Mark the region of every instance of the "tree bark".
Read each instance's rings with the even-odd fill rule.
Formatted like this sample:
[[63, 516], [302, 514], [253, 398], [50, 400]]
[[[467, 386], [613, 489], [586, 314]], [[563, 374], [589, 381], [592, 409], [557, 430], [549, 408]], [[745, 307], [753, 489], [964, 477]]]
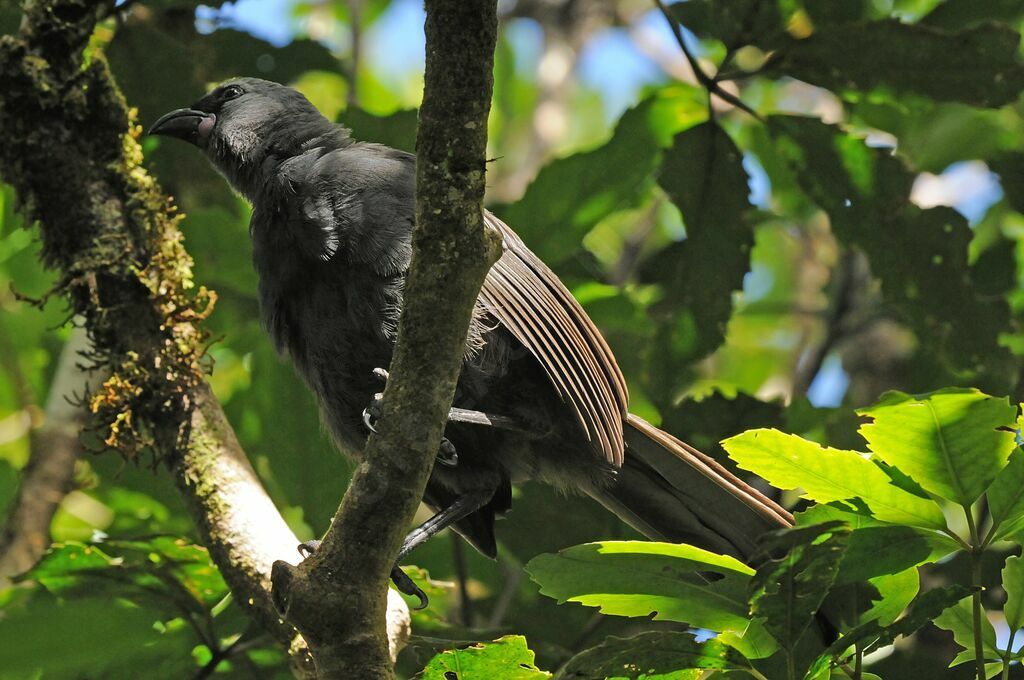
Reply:
[[[199, 322], [211, 311], [216, 295], [194, 285], [178, 225], [182, 216], [141, 166], [142, 154], [136, 138], [140, 133], [100, 54], [87, 45], [97, 20], [113, 11], [114, 0], [28, 0], [19, 35], [0, 37], [0, 127], [5, 133], [0, 149], [0, 175], [15, 188], [25, 212], [40, 223], [44, 262], [62, 275], [53, 293], [66, 295], [72, 312], [82, 317], [93, 348], [89, 359], [109, 376], [90, 398], [89, 407], [107, 443], [130, 459], [151, 453], [170, 466], [204, 540], [235, 597], [278, 639], [289, 646], [296, 670], [309, 676], [312, 666], [303, 640], [277, 617], [269, 597], [269, 568], [274, 559], [297, 561], [296, 542], [255, 476], [204, 378], [205, 338]], [[388, 606], [382, 592], [380, 613], [392, 616], [390, 651], [386, 637], [382, 653], [389, 662], [408, 629], [408, 610], [396, 595]]]
[[425, 87], [417, 138], [417, 200], [412, 262], [405, 284], [405, 298], [378, 433], [370, 436], [364, 456], [317, 554], [296, 567], [281, 562], [274, 566], [274, 593], [287, 618], [309, 643], [320, 679], [393, 678], [383, 630], [388, 577], [395, 557], [423, 493], [439, 445], [463, 359], [468, 328], [482, 281], [500, 254], [500, 238], [485, 229], [481, 205], [485, 187], [487, 122], [493, 85], [492, 70], [497, 28], [495, 0], [427, 0]]
[[86, 334], [82, 328], [75, 328], [61, 353], [46, 405], [41, 426], [30, 434], [29, 459], [21, 472], [18, 489], [0, 536], [0, 590], [9, 578], [25, 572], [37, 562], [51, 543], [50, 528], [52, 520], [61, 502], [72, 488], [76, 465], [81, 452], [80, 433], [87, 417], [85, 406], [74, 402], [77, 395], [84, 394], [97, 379], [79, 368], [80, 354], [88, 349]]

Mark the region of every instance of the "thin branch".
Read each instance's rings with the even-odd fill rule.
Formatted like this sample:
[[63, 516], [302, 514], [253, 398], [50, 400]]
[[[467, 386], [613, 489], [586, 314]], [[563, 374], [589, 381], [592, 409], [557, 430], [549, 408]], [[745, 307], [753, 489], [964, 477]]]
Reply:
[[496, 0], [426, 0], [426, 82], [417, 135], [417, 193], [412, 262], [405, 282], [403, 307], [378, 432], [370, 436], [361, 462], [319, 550], [297, 568], [281, 562], [274, 566], [274, 594], [286, 617], [308, 640], [320, 678], [393, 678], [384, 637], [384, 601], [389, 574], [405, 533], [420, 502], [439, 445], [461, 367], [468, 327], [483, 278], [500, 253], [500, 238], [485, 229], [481, 204], [485, 186], [487, 123], [493, 85], [492, 68], [497, 29]]
[[30, 452], [28, 461], [22, 470], [17, 493], [8, 513], [0, 538], [0, 580], [22, 573], [33, 566], [50, 544], [50, 524], [62, 500], [72, 488], [76, 464], [81, 452], [79, 435], [87, 415], [84, 406], [70, 402], [76, 393], [84, 392], [88, 384], [98, 382], [95, 377], [91, 380], [77, 365], [79, 354], [88, 347], [85, 331], [76, 327], [61, 353], [51, 387], [41, 427], [30, 433]]
[[737, 96], [723, 89], [717, 80], [707, 75], [687, 45], [679, 24], [671, 14], [662, 0], [653, 0], [669, 24], [671, 30], [684, 55], [691, 67], [699, 83], [712, 95], [717, 96], [728, 103], [745, 112], [761, 122], [765, 122], [761, 115], [751, 108]]

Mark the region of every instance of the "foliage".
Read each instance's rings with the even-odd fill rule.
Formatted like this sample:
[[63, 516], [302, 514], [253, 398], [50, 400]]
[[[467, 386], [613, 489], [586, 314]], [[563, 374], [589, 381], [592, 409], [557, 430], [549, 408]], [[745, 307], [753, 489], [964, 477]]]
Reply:
[[[513, 514], [498, 526], [500, 561], [493, 564], [446, 536], [420, 547], [412, 558], [430, 570], [431, 609], [415, 616], [413, 641], [398, 663], [401, 675], [442, 678], [559, 677], [965, 678], [977, 675], [975, 630], [980, 631], [985, 675], [1019, 673], [1024, 607], [1024, 567], [1016, 553], [1024, 530], [1024, 463], [1015, 404], [1022, 402], [1024, 209], [1024, 72], [1020, 42], [1024, 2], [958, 0], [686, 0], [669, 6], [706, 74], [759, 113], [755, 118], [677, 76], [686, 71], [679, 47], [642, 31], [664, 20], [647, 2], [614, 2], [620, 27], [530, 7], [573, 3], [510, 3], [498, 51], [489, 174], [494, 209], [564, 279], [609, 340], [629, 382], [632, 410], [706, 450], [742, 474], [759, 474], [797, 511], [797, 528], [768, 538], [754, 568], [690, 546], [645, 542], [596, 504], [529, 485], [516, 489]], [[51, 528], [56, 543], [38, 566], [0, 595], [0, 648], [0, 678], [161, 676], [288, 677], [285, 655], [248, 622], [243, 603], [231, 602], [166, 477], [107, 454], [86, 456]], [[287, 2], [293, 23], [275, 45], [246, 32], [244, 3], [220, 16], [189, 1], [140, 0], [100, 26], [93, 41], [144, 123], [196, 99], [212, 81], [243, 73], [291, 82], [362, 137], [412, 150], [421, 74], [400, 62], [419, 25], [398, 31], [396, 23], [416, 2]], [[259, 329], [245, 206], [191, 150], [143, 138], [146, 161], [180, 205], [196, 282], [219, 293], [212, 318], [211, 381], [260, 477], [300, 539], [323, 533], [351, 471], [322, 432], [315, 404]], [[68, 386], [54, 385], [55, 366], [68, 335], [61, 304], [30, 305], [58, 283], [39, 264], [39, 245], [19, 216], [16, 196], [4, 186], [0, 198], [0, 505], [10, 502], [48, 400], [64, 398]], [[640, 78], [603, 53], [624, 42], [655, 76]], [[594, 65], [630, 93], [625, 102], [586, 72]], [[18, 11], [0, 6], [0, 33], [17, 31]], [[965, 198], [972, 181], [989, 189]]]

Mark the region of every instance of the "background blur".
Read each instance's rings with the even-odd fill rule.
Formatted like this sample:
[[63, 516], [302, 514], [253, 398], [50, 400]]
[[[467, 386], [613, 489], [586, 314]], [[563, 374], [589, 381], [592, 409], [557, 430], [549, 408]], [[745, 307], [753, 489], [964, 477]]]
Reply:
[[[936, 71], [918, 68], [933, 58], [914, 43], [846, 44], [794, 69], [861, 60], [867, 76], [846, 82], [806, 76], [813, 85], [764, 68], [772, 42], [752, 37], [735, 50], [694, 1], [673, 8], [689, 30], [685, 37], [709, 73], [719, 64], [746, 77], [724, 85], [760, 113], [806, 115], [828, 125], [769, 128], [742, 111], [716, 100], [712, 113], [741, 152], [735, 167], [720, 168], [721, 158], [672, 148], [672, 135], [708, 120], [708, 101], [662, 15], [646, 0], [502, 0], [490, 147], [489, 203], [564, 280], [606, 334], [630, 383], [631, 410], [716, 455], [717, 441], [752, 427], [776, 427], [838, 446], [863, 449], [853, 411], [895, 387], [911, 393], [964, 384], [1021, 401], [1024, 396], [1021, 265], [1024, 230], [1024, 104], [1015, 90], [1005, 97], [987, 64], [965, 60], [956, 79], [941, 69], [958, 54], [936, 54]], [[118, 565], [107, 580], [36, 574], [38, 585], [0, 590], [0, 677], [288, 677], [283, 655], [250, 628], [200, 549], [170, 480], [143, 461], [84, 452], [74, 466], [74, 489], [62, 499], [51, 529], [66, 558]], [[129, 0], [93, 37], [143, 126], [197, 98], [215, 82], [241, 74], [292, 84], [357, 136], [413, 151], [423, 66], [422, 8], [418, 0], [244, 0], [215, 7], [174, 0]], [[147, 165], [188, 216], [183, 225], [198, 284], [214, 289], [220, 298], [210, 322], [212, 383], [254, 465], [289, 523], [303, 540], [321, 535], [335, 510], [352, 468], [323, 435], [315, 404], [259, 329], [248, 235], [248, 208], [193, 148], [146, 138]], [[498, 526], [501, 559], [491, 563], [446, 533], [411, 555], [439, 583], [426, 613], [416, 614], [413, 643], [400, 659], [402, 673], [414, 674], [447, 639], [491, 639], [507, 631], [525, 634], [544, 669], [608, 635], [637, 632], [640, 625], [541, 597], [520, 566], [533, 556], [593, 539], [628, 537], [629, 530], [593, 502], [530, 486], [518, 489], [513, 513]], [[0, 508], [13, 499], [20, 469], [56, 426], [73, 428], [82, 416], [66, 401], [83, 388], [61, 301], [36, 305], [54, 280], [38, 263], [36, 234], [22, 225], [11, 190], [0, 184]], [[786, 1], [780, 28], [791, 38], [892, 17], [960, 32], [995, 20], [1019, 31], [1024, 3], [894, 0], [818, 3]], [[871, 667], [886, 678], [959, 677], [945, 668], [956, 651], [948, 634], [933, 628]], [[679, 200], [705, 201], [708, 213], [735, 218], [736, 228], [693, 235], [675, 206]], [[0, 2], [0, 33], [17, 30], [18, 8]], [[871, 80], [872, 70], [899, 69], [903, 57], [913, 62], [904, 77]], [[937, 583], [966, 567], [953, 561], [928, 572]], [[720, 187], [722, 172], [739, 178], [739, 196]], [[230, 648], [226, 663], [209, 662]]]

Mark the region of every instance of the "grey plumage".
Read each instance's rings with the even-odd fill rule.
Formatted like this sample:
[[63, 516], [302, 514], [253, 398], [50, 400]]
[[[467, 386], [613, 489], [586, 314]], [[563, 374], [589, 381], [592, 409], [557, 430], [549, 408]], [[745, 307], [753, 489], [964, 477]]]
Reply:
[[[484, 554], [495, 555], [494, 518], [510, 508], [510, 484], [535, 478], [564, 489], [589, 493], [653, 539], [681, 540], [746, 557], [759, 533], [791, 522], [788, 513], [685, 444], [627, 413], [627, 386], [606, 343], [566, 288], [505, 224], [488, 212], [485, 219], [505, 236], [506, 251], [488, 275], [477, 303], [454, 405], [513, 418], [526, 426], [520, 432], [449, 422], [445, 434], [460, 454], [457, 467], [435, 466], [424, 499], [440, 509], [465, 493], [485, 490], [492, 500], [454, 526]], [[347, 130], [324, 119], [303, 96], [289, 88], [257, 79], [236, 79], [219, 87], [187, 109], [170, 113], [154, 126], [154, 132], [185, 138], [201, 147], [230, 183], [253, 204], [251, 231], [262, 321], [279, 352], [287, 353], [318, 400], [327, 427], [342, 448], [358, 457], [368, 434], [360, 414], [381, 386], [372, 369], [389, 365], [400, 311], [414, 218], [415, 156], [380, 145], [352, 140]]]

